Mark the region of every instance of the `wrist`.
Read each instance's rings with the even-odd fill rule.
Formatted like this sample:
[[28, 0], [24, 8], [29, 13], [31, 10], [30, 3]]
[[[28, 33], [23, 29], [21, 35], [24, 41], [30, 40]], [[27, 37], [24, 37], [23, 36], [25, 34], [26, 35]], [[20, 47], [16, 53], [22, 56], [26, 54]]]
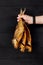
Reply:
[[39, 20], [39, 16], [35, 16], [36, 25], [37, 23], [38, 25]]
[[43, 24], [43, 16], [37, 16], [35, 17], [36, 23], [37, 24]]
[[33, 24], [33, 17], [31, 15], [28, 23], [30, 24]]
[[31, 24], [33, 24], [33, 17], [31, 15]]

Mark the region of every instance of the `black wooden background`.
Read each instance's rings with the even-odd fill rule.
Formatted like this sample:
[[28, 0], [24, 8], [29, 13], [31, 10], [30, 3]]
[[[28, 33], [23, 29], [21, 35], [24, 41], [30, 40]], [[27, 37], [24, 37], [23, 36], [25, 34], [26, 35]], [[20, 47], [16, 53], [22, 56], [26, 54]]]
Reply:
[[15, 28], [17, 24], [17, 20], [16, 22], [17, 19], [16, 18], [20, 10], [20, 8], [26, 8], [27, 10], [26, 9], [26, 14], [33, 16], [43, 15], [43, 0], [0, 0], [0, 65], [43, 65], [43, 25], [28, 25], [27, 23], [27, 25], [30, 29], [32, 37], [32, 43], [33, 49], [32, 53], [26, 53], [28, 52], [22, 53], [19, 51], [14, 49], [12, 43], [11, 42]]

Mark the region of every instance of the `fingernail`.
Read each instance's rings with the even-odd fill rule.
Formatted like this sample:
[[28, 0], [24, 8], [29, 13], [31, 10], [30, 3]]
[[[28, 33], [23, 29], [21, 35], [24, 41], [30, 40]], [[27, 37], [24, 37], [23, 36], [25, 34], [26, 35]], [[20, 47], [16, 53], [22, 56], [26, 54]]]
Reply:
[[17, 18], [18, 20], [18, 17]]
[[17, 21], [19, 21], [18, 19]]
[[18, 16], [20, 16], [19, 14]]

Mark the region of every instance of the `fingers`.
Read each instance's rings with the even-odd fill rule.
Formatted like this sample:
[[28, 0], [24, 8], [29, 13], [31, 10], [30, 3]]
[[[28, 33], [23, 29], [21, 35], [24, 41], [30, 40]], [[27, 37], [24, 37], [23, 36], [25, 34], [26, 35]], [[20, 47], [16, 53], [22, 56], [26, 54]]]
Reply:
[[23, 19], [23, 15], [18, 15], [17, 20], [18, 23], [22, 17]]

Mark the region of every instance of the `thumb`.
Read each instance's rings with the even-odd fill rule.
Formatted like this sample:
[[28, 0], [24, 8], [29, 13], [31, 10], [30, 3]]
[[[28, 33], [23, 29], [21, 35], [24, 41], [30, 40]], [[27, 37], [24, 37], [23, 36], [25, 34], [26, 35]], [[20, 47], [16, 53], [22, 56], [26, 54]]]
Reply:
[[24, 15], [18, 15], [18, 18], [24, 18]]

